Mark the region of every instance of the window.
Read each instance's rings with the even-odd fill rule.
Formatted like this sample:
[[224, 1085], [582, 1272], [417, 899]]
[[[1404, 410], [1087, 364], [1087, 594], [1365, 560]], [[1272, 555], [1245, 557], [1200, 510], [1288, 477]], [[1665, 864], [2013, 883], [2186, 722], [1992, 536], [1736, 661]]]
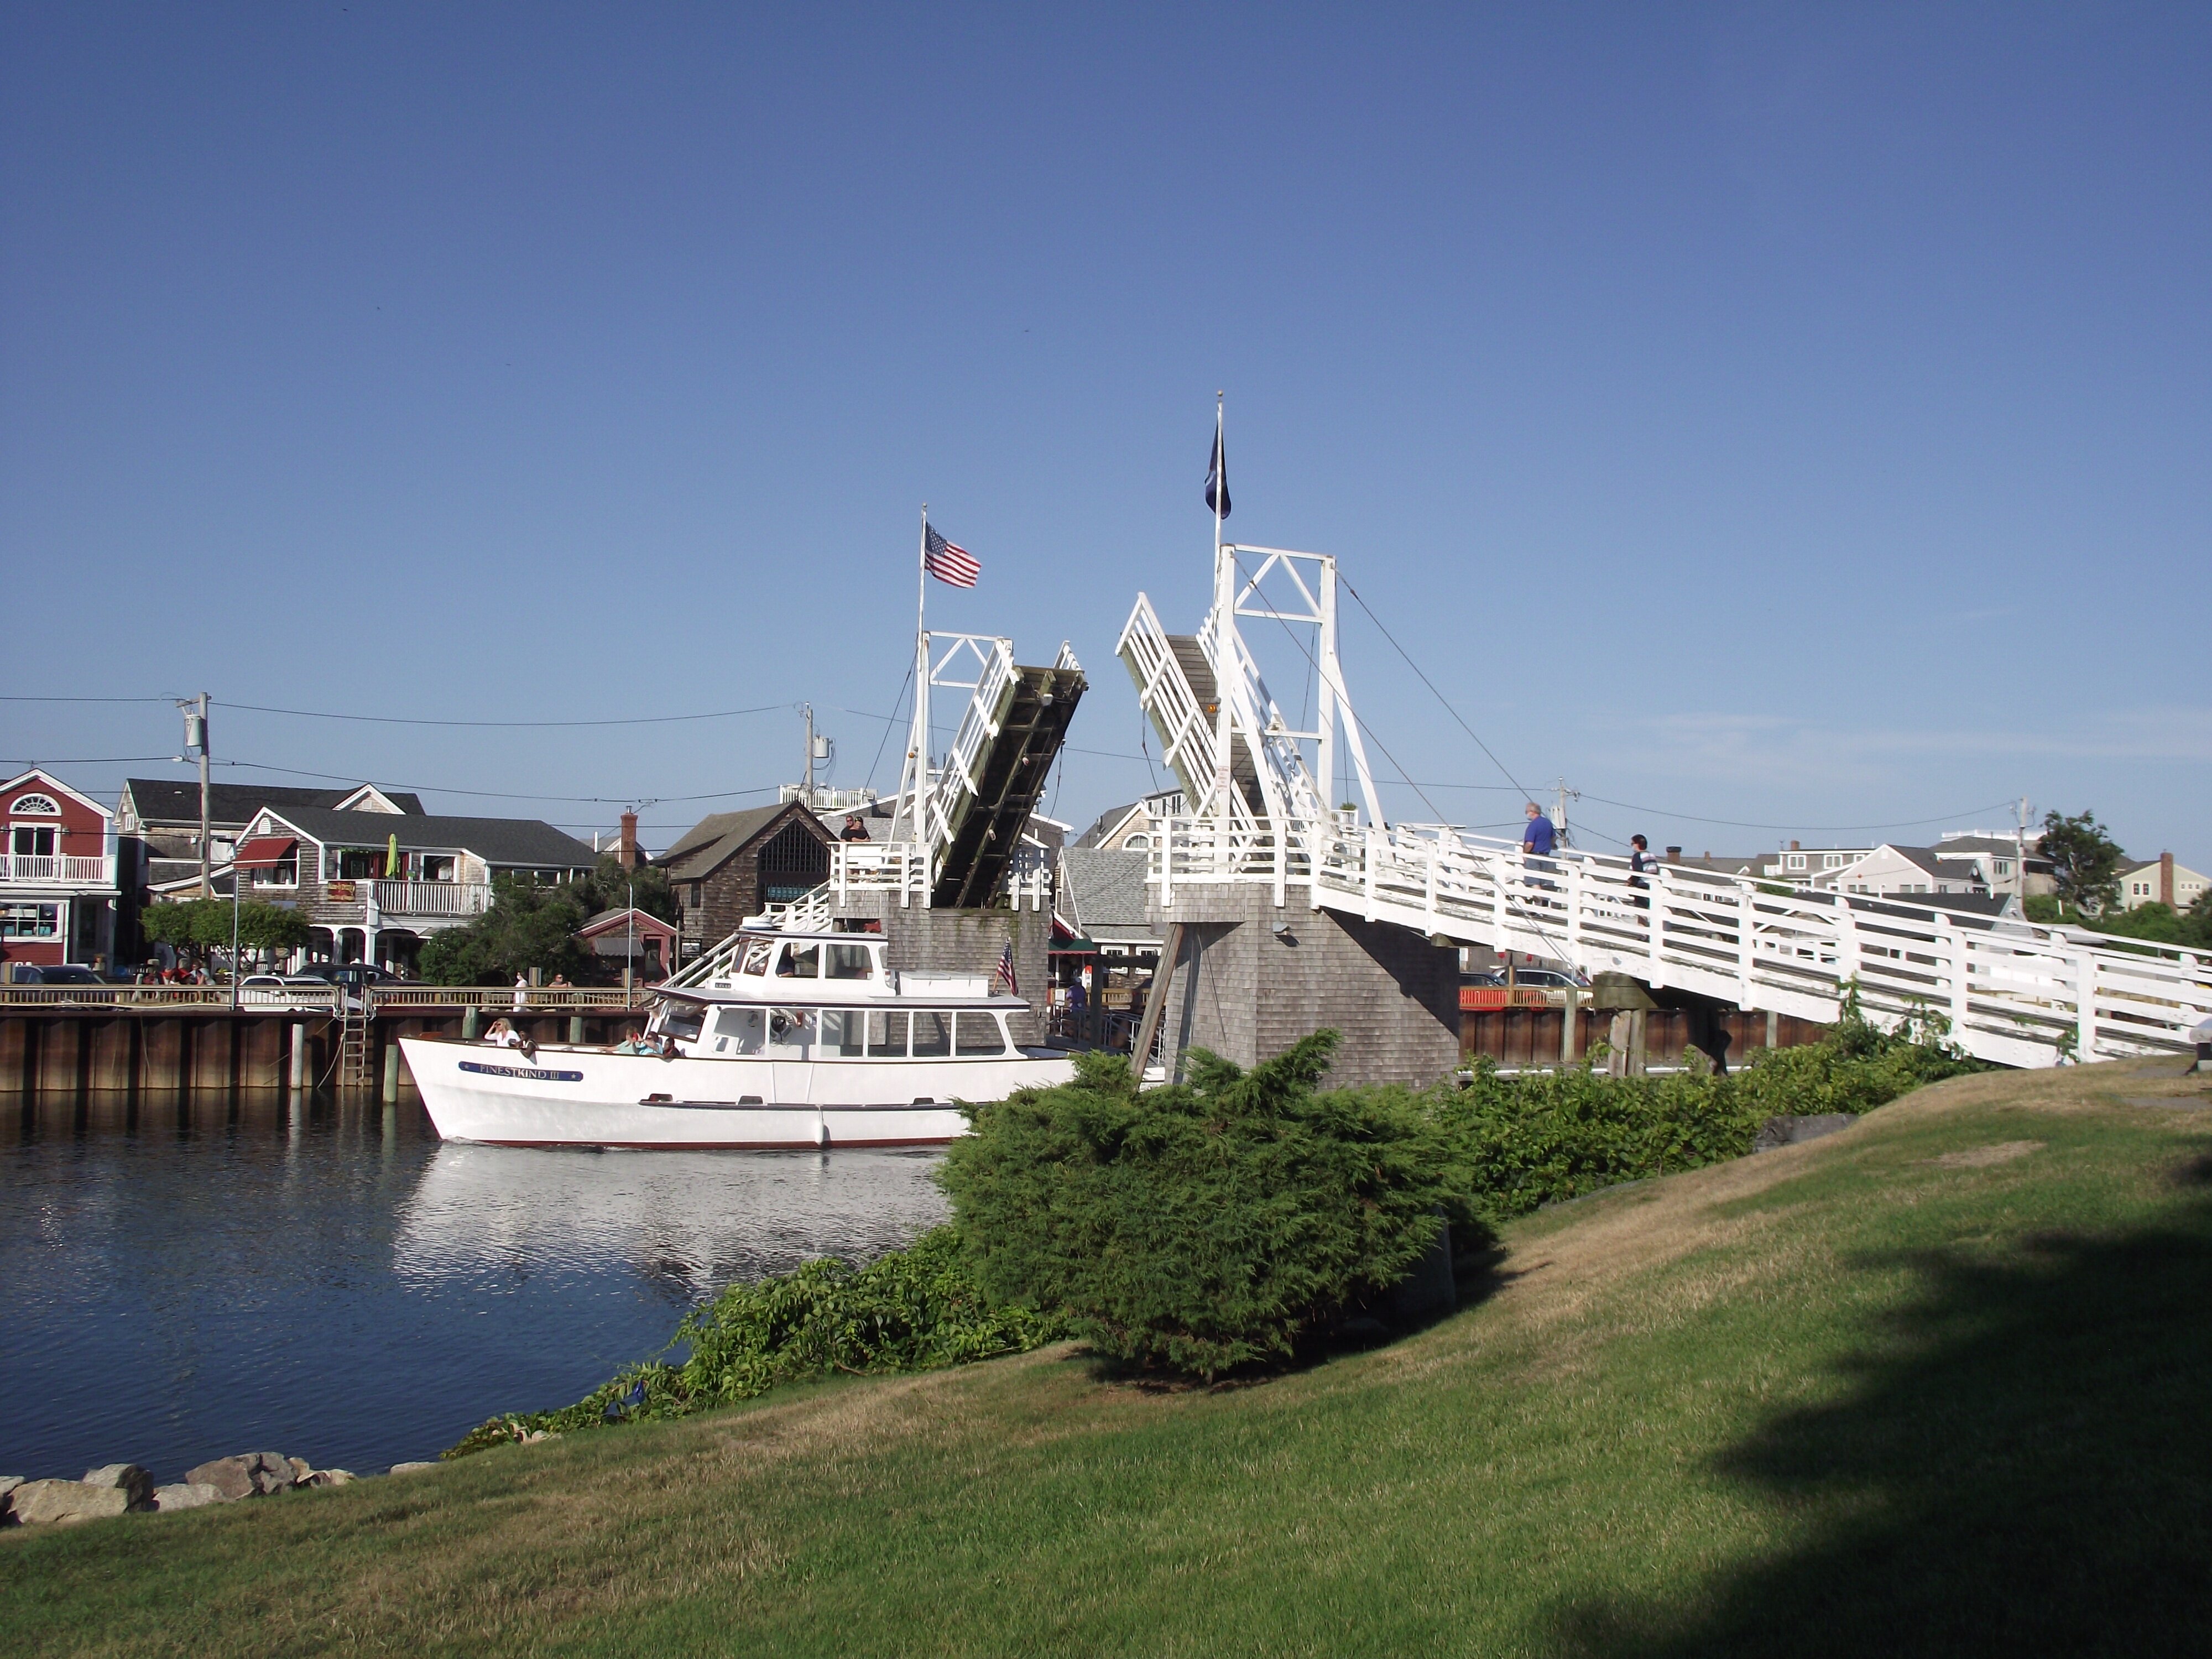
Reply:
[[818, 944], [809, 943], [803, 945], [794, 944], [788, 946], [778, 969], [779, 976], [815, 978], [820, 975], [820, 948]]
[[762, 976], [768, 973], [769, 963], [775, 950], [774, 941], [757, 939], [747, 944], [740, 972], [745, 975]]
[[815, 1035], [812, 1016], [806, 1010], [778, 1008], [769, 1013], [768, 1024], [771, 1052], [785, 1054], [805, 1054], [811, 1048]]
[[860, 1010], [823, 1010], [819, 1016], [820, 1029], [819, 1048], [821, 1053], [845, 1057], [859, 1057], [862, 1053], [866, 1013]]
[[15, 825], [12, 829], [12, 850], [16, 857], [52, 858], [56, 851], [56, 830], [48, 826]]
[[690, 908], [697, 909], [702, 905], [702, 884], [697, 881], [694, 881], [689, 884], [689, 894], [688, 903]]
[[2002, 877], [2010, 876], [2011, 871], [2011, 860], [1999, 860], [1995, 861], [1995, 871], [1997, 876]]
[[296, 853], [275, 866], [253, 867], [250, 872], [250, 884], [253, 887], [296, 887], [298, 884], [298, 865]]
[[871, 952], [866, 945], [833, 944], [828, 946], [827, 979], [867, 981], [872, 975]]
[[994, 1012], [963, 1012], [957, 1014], [956, 1026], [956, 1052], [961, 1058], [1002, 1055], [1006, 1050], [1004, 1034], [998, 1017]]
[[372, 879], [382, 876], [386, 851], [351, 848], [343, 848], [337, 852], [337, 877], [341, 879]]
[[1802, 871], [1808, 868], [1806, 854], [1799, 853], [1785, 854], [1784, 864], [1785, 870]]
[[763, 1023], [762, 1011], [756, 1008], [725, 1008], [717, 1015], [714, 1052], [742, 1054], [758, 1054], [762, 1046]]
[[1830, 870], [1840, 868], [1845, 864], [1845, 857], [1842, 854], [1831, 853], [1823, 855], [1821, 868]]
[[18, 939], [46, 939], [54, 937], [58, 932], [59, 904], [11, 903], [0, 908], [0, 938]]
[[937, 1012], [921, 1012], [913, 1014], [912, 1056], [916, 1059], [947, 1057], [951, 1052], [951, 1015]]
[[1147, 835], [1139, 834], [1127, 837], [1123, 843], [1124, 850], [1149, 850], [1150, 838]]
[[870, 1057], [902, 1058], [906, 1054], [909, 1015], [902, 1012], [872, 1012], [867, 1016], [866, 1051]]
[[701, 1036], [707, 1011], [697, 1004], [668, 1004], [649, 1023], [649, 1030], [665, 1033], [684, 1041], [696, 1041]]
[[20, 816], [39, 816], [58, 817], [60, 812], [58, 805], [52, 798], [38, 793], [27, 793], [17, 798], [12, 805], [11, 812]]
[[425, 854], [416, 855], [416, 880], [452, 884], [456, 878], [454, 855]]

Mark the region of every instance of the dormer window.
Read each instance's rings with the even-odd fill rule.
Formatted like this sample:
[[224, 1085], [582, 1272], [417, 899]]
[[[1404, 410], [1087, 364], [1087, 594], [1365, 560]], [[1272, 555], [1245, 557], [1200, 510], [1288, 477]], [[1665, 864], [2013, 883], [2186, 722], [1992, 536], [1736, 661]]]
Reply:
[[1794, 853], [1784, 855], [1784, 869], [1791, 871], [1802, 871], [1808, 868], [1806, 855], [1801, 853]]

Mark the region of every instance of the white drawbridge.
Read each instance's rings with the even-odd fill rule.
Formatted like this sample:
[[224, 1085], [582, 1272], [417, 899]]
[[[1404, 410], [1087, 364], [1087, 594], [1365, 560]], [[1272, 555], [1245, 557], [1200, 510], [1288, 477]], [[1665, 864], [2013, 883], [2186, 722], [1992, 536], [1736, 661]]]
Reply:
[[[1623, 860], [1567, 849], [1538, 859], [1510, 843], [1439, 824], [1388, 823], [1379, 808], [1335, 647], [1335, 561], [1325, 556], [1223, 544], [1217, 554], [1215, 606], [1198, 636], [1169, 636], [1141, 593], [1117, 647], [1193, 811], [1154, 826], [1149, 878], [1164, 905], [1195, 887], [1267, 886], [1277, 905], [1324, 908], [1418, 931], [1437, 940], [1523, 951], [1760, 1010], [1831, 1023], [1853, 987], [1869, 1016], [1942, 1015], [1957, 1044], [1978, 1058], [2017, 1066], [2191, 1051], [2191, 1029], [2212, 1014], [2212, 956], [2008, 919], [1946, 913], [1939, 895], [1911, 902], [1823, 891], [1778, 891], [1748, 879], [1665, 866], [1637, 876]], [[1237, 628], [1240, 616], [1310, 624], [1317, 630], [1308, 661], [1320, 689], [1320, 715], [1312, 729], [1290, 728]], [[1364, 810], [1328, 807], [1340, 738]], [[1273, 605], [1259, 594], [1261, 580], [1277, 570], [1297, 576], [1301, 605]], [[1237, 556], [1256, 565], [1246, 580]]]

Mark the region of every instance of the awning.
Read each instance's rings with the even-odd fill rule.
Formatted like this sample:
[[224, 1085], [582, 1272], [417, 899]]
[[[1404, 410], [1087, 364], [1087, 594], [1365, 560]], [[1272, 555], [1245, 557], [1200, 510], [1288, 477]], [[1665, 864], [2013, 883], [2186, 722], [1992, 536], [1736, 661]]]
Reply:
[[235, 867], [253, 868], [270, 868], [294, 857], [297, 843], [295, 838], [264, 836], [248, 839], [240, 845], [233, 861]]

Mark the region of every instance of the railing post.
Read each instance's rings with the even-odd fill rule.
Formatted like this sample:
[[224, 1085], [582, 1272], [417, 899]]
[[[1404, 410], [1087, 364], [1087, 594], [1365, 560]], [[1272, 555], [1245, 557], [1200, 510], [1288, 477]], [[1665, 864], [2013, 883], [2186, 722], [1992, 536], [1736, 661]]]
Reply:
[[2086, 1064], [2094, 1058], [2097, 1033], [2096, 1014], [2097, 959], [2094, 947], [2081, 946], [2077, 952], [2077, 988], [2076, 1062]]
[[1363, 845], [1363, 898], [1364, 920], [1372, 923], [1376, 917], [1376, 842], [1378, 831], [1375, 826], [1369, 826], [1365, 832]]
[[1971, 959], [1972, 937], [1959, 922], [1957, 917], [1938, 911], [1936, 920], [1946, 936], [1947, 952], [1952, 965], [1949, 1015], [1954, 1035], [1965, 1031], [1971, 1012]]
[[1738, 894], [1739, 909], [1738, 931], [1738, 1007], [1745, 1006], [1751, 994], [1756, 945], [1756, 903], [1759, 895], [1755, 884], [1746, 881], [1740, 884]]

